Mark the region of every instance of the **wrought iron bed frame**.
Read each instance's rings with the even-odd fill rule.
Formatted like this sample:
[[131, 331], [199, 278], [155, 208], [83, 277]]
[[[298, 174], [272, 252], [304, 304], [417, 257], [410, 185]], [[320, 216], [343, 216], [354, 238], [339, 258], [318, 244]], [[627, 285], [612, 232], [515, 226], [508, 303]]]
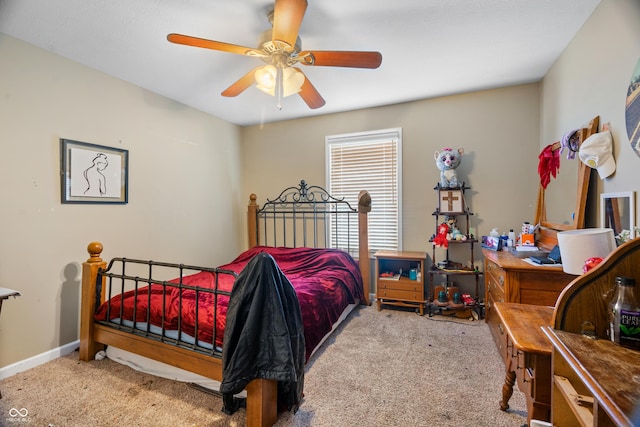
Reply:
[[[208, 271], [221, 274], [236, 274], [231, 271], [213, 268], [114, 257], [108, 264], [101, 258], [102, 244], [94, 241], [88, 245], [89, 259], [83, 263], [80, 344], [80, 360], [87, 361], [93, 359], [98, 351], [109, 345], [177, 367], [218, 381], [222, 380], [221, 350], [214, 345], [210, 348], [198, 344], [196, 331], [194, 343], [183, 341], [179, 331], [177, 339], [166, 335], [164, 329], [159, 333], [154, 333], [148, 325], [144, 331], [123, 322], [95, 322], [94, 314], [101, 303], [112, 296], [111, 285], [120, 285], [120, 291], [131, 288], [126, 283], [133, 283], [134, 290], [141, 282], [145, 286], [150, 284], [194, 290], [198, 293], [229, 294], [217, 289], [218, 274], [216, 274], [216, 289], [203, 289], [183, 284], [184, 271]], [[345, 214], [348, 219], [355, 213], [358, 218], [358, 245], [352, 248], [349, 237], [345, 250], [351, 253], [357, 247], [360, 270], [363, 278], [365, 300], [360, 302], [369, 305], [370, 263], [369, 259], [367, 215], [371, 208], [371, 200], [368, 191], [360, 191], [357, 210], [344, 200], [335, 198], [319, 186], [307, 186], [305, 181], [301, 181], [299, 186], [286, 188], [275, 200], [267, 200], [263, 207], [259, 208], [256, 195], [251, 193], [248, 209], [248, 226], [249, 248], [260, 244], [272, 246], [308, 246], [308, 223], [313, 227], [313, 247], [328, 247], [325, 233], [324, 246], [319, 245], [318, 229], [326, 231], [328, 221], [340, 221]], [[250, 382], [246, 389], [247, 395], [246, 409], [248, 426], [272, 426], [277, 418], [277, 381], [257, 379]], [[154, 267], [176, 268], [177, 284], [154, 278]], [[127, 264], [148, 266], [147, 277], [127, 274]], [[110, 271], [119, 265], [119, 272]], [[347, 218], [347, 229], [352, 226]], [[278, 232], [282, 236], [283, 240], [278, 240]], [[299, 242], [299, 232], [303, 236]]]

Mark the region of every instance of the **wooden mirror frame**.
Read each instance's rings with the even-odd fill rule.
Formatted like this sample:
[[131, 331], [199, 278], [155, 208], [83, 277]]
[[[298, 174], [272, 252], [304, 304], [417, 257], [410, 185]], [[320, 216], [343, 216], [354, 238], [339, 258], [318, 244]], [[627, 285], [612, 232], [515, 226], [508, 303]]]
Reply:
[[[539, 225], [538, 246], [546, 249], [550, 249], [557, 244], [557, 233], [561, 231], [585, 228], [585, 214], [590, 178], [592, 168], [588, 166], [581, 161], [578, 161], [578, 174], [576, 203], [574, 213], [573, 223], [569, 224], [555, 223], [548, 221], [546, 217], [545, 196], [545, 190], [540, 184], [538, 195], [535, 223]], [[590, 136], [598, 132], [599, 122], [599, 116], [595, 116], [589, 123], [587, 128], [580, 129], [580, 144]], [[560, 149], [560, 143], [556, 142], [553, 146], [553, 150]]]

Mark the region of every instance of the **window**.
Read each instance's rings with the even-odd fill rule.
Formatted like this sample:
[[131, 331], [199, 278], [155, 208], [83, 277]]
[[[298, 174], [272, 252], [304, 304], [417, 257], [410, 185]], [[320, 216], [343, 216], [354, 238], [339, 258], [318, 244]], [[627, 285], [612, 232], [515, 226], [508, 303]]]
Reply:
[[[402, 249], [401, 232], [401, 128], [374, 131], [330, 136], [326, 137], [327, 185], [328, 192], [336, 197], [344, 197], [353, 207], [357, 207], [359, 191], [364, 189], [370, 192], [373, 207], [369, 215], [369, 245], [371, 250], [398, 250]], [[331, 241], [335, 241], [337, 232], [339, 242], [341, 230], [330, 227]]]

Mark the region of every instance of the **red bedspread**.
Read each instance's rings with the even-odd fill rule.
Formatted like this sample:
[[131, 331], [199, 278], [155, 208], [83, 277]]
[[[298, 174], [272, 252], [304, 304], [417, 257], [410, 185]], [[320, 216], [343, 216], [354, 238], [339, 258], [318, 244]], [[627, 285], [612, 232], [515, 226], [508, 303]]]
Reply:
[[[229, 264], [219, 267], [239, 273], [255, 254], [265, 251], [272, 256], [294, 287], [300, 303], [304, 327], [307, 360], [315, 347], [329, 331], [347, 306], [364, 297], [362, 279], [357, 262], [345, 252], [332, 249], [255, 247], [243, 253]], [[227, 296], [199, 292], [198, 319], [196, 324], [196, 291], [152, 285], [133, 291], [129, 291], [115, 297], [101, 305], [96, 314], [96, 320], [105, 321], [108, 311], [110, 320], [121, 318], [132, 321], [135, 313], [136, 322], [150, 323], [166, 330], [179, 330], [191, 336], [197, 335], [200, 341], [211, 343], [215, 324], [216, 328], [216, 346], [222, 347], [228, 300]], [[183, 284], [211, 289], [215, 287], [215, 274], [207, 272], [201, 272], [183, 277]], [[218, 289], [230, 292], [233, 285], [233, 276], [220, 274]], [[177, 283], [179, 279], [171, 281]]]

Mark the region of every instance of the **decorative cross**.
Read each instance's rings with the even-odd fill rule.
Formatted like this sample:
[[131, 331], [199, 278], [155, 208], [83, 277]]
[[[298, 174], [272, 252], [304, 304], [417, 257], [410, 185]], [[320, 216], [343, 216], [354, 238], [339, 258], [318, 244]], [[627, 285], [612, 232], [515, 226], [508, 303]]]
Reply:
[[453, 191], [448, 191], [446, 196], [442, 196], [442, 201], [448, 202], [448, 207], [447, 211], [449, 212], [453, 210], [453, 202], [459, 200], [459, 197], [455, 197]]

